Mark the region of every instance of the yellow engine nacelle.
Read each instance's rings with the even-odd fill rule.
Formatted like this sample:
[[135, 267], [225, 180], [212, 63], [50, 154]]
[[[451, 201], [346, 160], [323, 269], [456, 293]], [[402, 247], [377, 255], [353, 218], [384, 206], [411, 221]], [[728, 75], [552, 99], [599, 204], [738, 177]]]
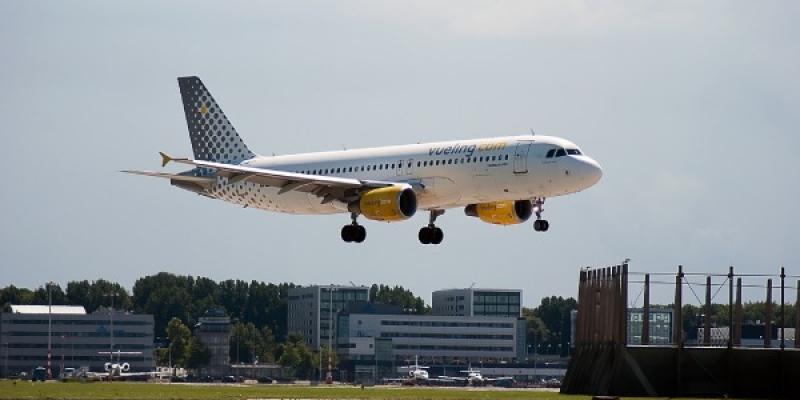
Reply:
[[472, 204], [465, 207], [465, 214], [469, 216], [477, 217], [483, 222], [500, 225], [510, 225], [522, 223], [529, 219], [532, 214], [532, 203], [527, 200], [507, 201], [503, 201], [486, 203]]
[[349, 207], [351, 211], [357, 211], [365, 217], [371, 220], [385, 221], [389, 222], [406, 220], [414, 215], [417, 209], [417, 200], [414, 192], [410, 187], [391, 186], [383, 188], [373, 189], [363, 193], [358, 201], [353, 203]]

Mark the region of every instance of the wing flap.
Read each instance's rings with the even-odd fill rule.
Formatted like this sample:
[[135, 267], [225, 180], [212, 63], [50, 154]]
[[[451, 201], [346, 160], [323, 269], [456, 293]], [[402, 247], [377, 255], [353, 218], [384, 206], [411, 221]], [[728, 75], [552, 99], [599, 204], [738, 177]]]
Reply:
[[123, 170], [119, 172], [145, 176], [157, 177], [174, 180], [194, 183], [203, 185], [206, 184], [211, 184], [216, 180], [211, 177], [201, 177], [186, 175], [166, 173], [149, 171], [127, 170]]

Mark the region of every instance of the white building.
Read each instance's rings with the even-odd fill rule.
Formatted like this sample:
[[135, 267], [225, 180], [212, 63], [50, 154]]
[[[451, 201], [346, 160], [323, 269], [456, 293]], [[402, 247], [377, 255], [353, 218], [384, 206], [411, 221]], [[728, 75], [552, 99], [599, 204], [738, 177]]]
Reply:
[[477, 316], [473, 317], [393, 314], [341, 313], [338, 320], [339, 337], [338, 344], [339, 353], [345, 358], [351, 360], [374, 360], [376, 347], [379, 351], [379, 360], [382, 346], [391, 352], [391, 356], [396, 361], [412, 360], [418, 356], [427, 362], [443, 363], [492, 362], [511, 362], [526, 359], [526, 320], [512, 317], [495, 317]]

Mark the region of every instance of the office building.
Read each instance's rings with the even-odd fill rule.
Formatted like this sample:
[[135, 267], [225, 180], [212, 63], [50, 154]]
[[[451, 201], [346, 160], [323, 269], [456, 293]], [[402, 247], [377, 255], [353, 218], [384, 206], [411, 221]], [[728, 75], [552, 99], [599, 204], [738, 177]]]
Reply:
[[521, 316], [522, 304], [522, 291], [517, 289], [464, 288], [466, 289], [446, 289], [433, 292], [432, 297], [432, 314], [442, 316], [477, 316], [510, 317], [517, 318]]
[[[649, 344], [670, 344], [672, 341], [673, 311], [671, 308], [651, 307], [649, 311]], [[641, 341], [643, 326], [643, 308], [632, 308], [628, 310], [627, 333], [627, 339], [629, 344], [640, 345]]]
[[329, 340], [335, 347], [335, 331], [328, 328], [335, 326], [336, 314], [345, 308], [347, 304], [355, 302], [368, 302], [369, 288], [364, 286], [315, 285], [313, 286], [290, 288], [288, 296], [288, 332], [301, 334], [312, 349], [319, 350], [321, 344], [326, 346]]
[[[418, 356], [426, 362], [438, 364], [453, 363], [494, 363], [526, 361], [526, 323], [525, 319], [510, 317], [413, 315], [394, 313], [371, 314], [363, 312], [344, 312], [339, 315], [338, 322], [339, 337], [338, 350], [343, 359], [358, 361], [375, 361], [377, 351], [378, 361], [391, 357], [396, 363], [402, 363]], [[391, 356], [381, 355], [391, 351]], [[391, 340], [390, 345], [386, 340]]]
[[137, 354], [114, 355], [114, 361], [119, 360], [130, 365], [131, 372], [141, 372], [152, 371], [155, 366], [153, 355], [153, 316], [101, 309], [88, 315], [81, 306], [27, 306], [11, 305], [11, 312], [0, 314], [0, 352], [3, 376], [17, 375], [21, 372], [29, 373], [36, 367], [48, 367], [48, 340], [51, 348], [50, 366], [53, 376], [59, 376], [63, 368], [73, 368], [88, 367], [90, 371], [104, 372], [104, 364], [110, 360], [109, 351], [117, 351]]

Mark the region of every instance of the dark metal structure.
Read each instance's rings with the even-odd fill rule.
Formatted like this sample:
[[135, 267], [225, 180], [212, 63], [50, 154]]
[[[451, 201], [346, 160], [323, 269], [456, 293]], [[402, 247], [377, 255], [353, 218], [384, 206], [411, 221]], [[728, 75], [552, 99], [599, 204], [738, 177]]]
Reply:
[[[574, 394], [641, 396], [725, 396], [771, 398], [794, 398], [800, 389], [800, 340], [794, 340], [794, 348], [786, 348], [785, 269], [780, 271], [780, 304], [778, 321], [775, 321], [772, 299], [773, 289], [772, 278], [767, 279], [763, 343], [761, 348], [742, 348], [742, 277], [757, 278], [770, 276], [759, 274], [742, 274], [737, 277], [732, 266], [727, 274], [685, 273], [681, 265], [675, 275], [674, 292], [672, 345], [650, 345], [650, 275], [672, 275], [668, 273], [644, 274], [641, 346], [629, 346], [627, 337], [629, 272], [627, 263], [610, 267], [581, 270], [578, 289], [578, 311], [573, 355], [561, 388], [561, 393]], [[699, 303], [700, 299], [687, 279], [686, 275], [705, 276], [705, 298], [701, 308], [702, 333], [698, 333], [698, 346], [687, 346], [687, 336], [683, 326], [683, 288], [687, 285]], [[713, 311], [712, 300], [726, 285], [728, 289], [728, 329], [724, 344], [713, 346], [711, 320]], [[795, 334], [800, 333], [800, 281], [798, 281], [796, 307]], [[772, 337], [775, 329], [780, 345], [772, 348]], [[722, 284], [712, 285], [712, 277], [726, 278]], [[712, 296], [712, 286], [718, 286], [716, 293]], [[747, 287], [766, 287], [757, 285], [743, 285]], [[774, 323], [781, 325], [773, 330]]]

